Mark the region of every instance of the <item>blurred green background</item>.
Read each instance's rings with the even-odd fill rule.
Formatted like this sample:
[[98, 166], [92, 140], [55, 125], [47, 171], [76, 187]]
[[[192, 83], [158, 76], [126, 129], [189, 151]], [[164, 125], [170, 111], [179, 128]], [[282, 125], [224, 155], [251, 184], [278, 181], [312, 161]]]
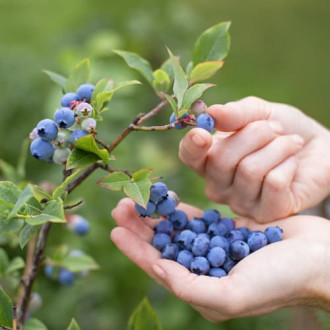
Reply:
[[[166, 59], [165, 44], [186, 63], [190, 60], [192, 47], [199, 34], [207, 28], [221, 21], [232, 21], [230, 32], [232, 39], [231, 50], [224, 67], [213, 81], [219, 86], [205, 93], [205, 100], [208, 104], [225, 102], [251, 95], [259, 96], [269, 100], [295, 105], [328, 127], [330, 126], [330, 64], [330, 44], [327, 39], [330, 34], [330, 2], [325, 0], [313, 1], [302, 0], [252, 1], [209, 0], [199, 1], [158, 0], [113, 1], [99, 0], [54, 1], [40, 0], [0, 0], [0, 112], [0, 157], [11, 163], [16, 163], [22, 141], [41, 119], [50, 117], [59, 105], [61, 91], [41, 72], [44, 68], [67, 75], [71, 68], [83, 58], [90, 57], [92, 62], [92, 83], [105, 76], [116, 80], [143, 79], [127, 68], [122, 60], [111, 54], [111, 49], [123, 49], [139, 53], [150, 61], [155, 68]], [[51, 329], [64, 329], [73, 315], [84, 329], [125, 329], [129, 315], [143, 296], [148, 297], [160, 318], [165, 330], [196, 329], [294, 329], [295, 311], [289, 309], [266, 316], [212, 324], [202, 318], [187, 305], [165, 292], [122, 255], [109, 240], [109, 232], [115, 225], [109, 214], [122, 196], [103, 190], [94, 184], [101, 173], [96, 173], [72, 195], [73, 201], [83, 197], [85, 203], [78, 212], [91, 221], [91, 234], [82, 238], [75, 237], [60, 225], [52, 229], [48, 252], [58, 243], [68, 243], [72, 249], [79, 248], [94, 256], [102, 268], [68, 288], [60, 287], [41, 276], [35, 288], [43, 296], [44, 306], [32, 315], [42, 319]], [[134, 170], [144, 167], [154, 167], [154, 176], [162, 175], [170, 188], [178, 193], [182, 200], [202, 208], [215, 207], [205, 199], [203, 181], [182, 165], [177, 156], [178, 144], [184, 132], [133, 133], [116, 151], [113, 167]], [[158, 102], [148, 84], [132, 87], [117, 94], [105, 119], [99, 127], [100, 136], [109, 143], [130, 121], [136, 114], [150, 109]], [[27, 178], [35, 183], [45, 179], [59, 184], [61, 178], [61, 168], [36, 161], [28, 156]], [[170, 113], [168, 109], [150, 123], [166, 124]]]

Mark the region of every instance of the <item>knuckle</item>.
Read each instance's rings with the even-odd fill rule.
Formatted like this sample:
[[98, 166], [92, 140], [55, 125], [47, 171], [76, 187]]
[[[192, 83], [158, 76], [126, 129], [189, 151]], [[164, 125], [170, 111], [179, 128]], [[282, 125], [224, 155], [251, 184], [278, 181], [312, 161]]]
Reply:
[[249, 182], [254, 181], [258, 179], [260, 174], [259, 168], [257, 167], [255, 162], [251, 162], [248, 158], [245, 158], [239, 162], [237, 169], [237, 175], [242, 178], [244, 180]]

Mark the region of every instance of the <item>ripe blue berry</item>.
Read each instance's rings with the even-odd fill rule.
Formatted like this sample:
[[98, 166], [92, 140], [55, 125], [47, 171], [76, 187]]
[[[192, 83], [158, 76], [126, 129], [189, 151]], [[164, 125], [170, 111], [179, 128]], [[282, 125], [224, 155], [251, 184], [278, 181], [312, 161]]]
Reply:
[[61, 100], [61, 104], [64, 108], [65, 107], [71, 108], [72, 106], [71, 107], [71, 102], [79, 100], [78, 99], [78, 97], [76, 93], [70, 93], [72, 92], [64, 94]]
[[168, 220], [161, 220], [154, 229], [156, 233], [164, 233], [170, 236], [172, 235], [173, 231], [173, 227], [172, 223]]
[[200, 128], [202, 128], [210, 132], [213, 130], [215, 122], [214, 120], [209, 114], [205, 113], [202, 113], [198, 115], [196, 121], [196, 126]]
[[210, 265], [208, 261], [205, 257], [197, 256], [199, 257], [194, 257], [191, 262], [190, 267], [191, 272], [192, 272], [198, 275], [205, 275], [209, 272], [210, 268]]
[[210, 224], [207, 230], [207, 232], [211, 237], [216, 236], [223, 236], [227, 234], [227, 228], [223, 223], [219, 222], [215, 222]]
[[259, 231], [254, 231], [250, 233], [248, 237], [247, 244], [248, 244], [251, 251], [252, 252], [253, 252], [267, 245], [267, 238], [265, 234], [263, 232]]
[[230, 218], [224, 217], [226, 218], [222, 218], [220, 222], [224, 224], [227, 228], [228, 232], [235, 229], [235, 222]]
[[171, 237], [168, 235], [164, 233], [156, 233], [153, 237], [152, 241], [152, 245], [157, 249], [161, 251], [166, 245], [167, 244], [171, 243]]
[[177, 245], [173, 243], [168, 243], [170, 244], [166, 244], [162, 252], [162, 257], [163, 259], [176, 260], [178, 253], [178, 247]]
[[208, 210], [204, 211], [204, 212], [202, 216], [202, 220], [203, 219], [206, 225], [210, 225], [212, 223], [218, 222], [220, 219], [220, 214], [217, 210], [213, 209]]
[[209, 262], [212, 267], [220, 267], [224, 262], [226, 257], [226, 253], [224, 249], [220, 247], [215, 247], [211, 248], [207, 255], [207, 258]]
[[244, 240], [245, 241], [247, 241], [248, 237], [249, 233], [250, 235], [250, 230], [246, 227], [241, 227], [236, 229], [238, 230], [243, 234]]
[[40, 138], [41, 138], [48, 141], [55, 139], [58, 133], [58, 128], [55, 122], [49, 119], [43, 119], [45, 120], [41, 120], [37, 125], [37, 132]]
[[226, 252], [227, 254], [229, 251], [229, 243], [227, 239], [223, 236], [221, 236], [217, 235], [217, 236], [212, 237], [210, 241], [210, 248], [216, 247], [220, 247], [224, 249]]
[[227, 256], [223, 265], [222, 266], [223, 270], [224, 269], [228, 274], [232, 268], [237, 264], [237, 261], [234, 260], [228, 256]]
[[44, 271], [44, 272], [46, 276], [47, 277], [51, 279], [52, 279], [54, 274], [53, 273], [53, 266], [48, 264], [46, 266], [45, 264]]
[[78, 87], [77, 92], [78, 100], [83, 101], [90, 102], [91, 98], [92, 95], [95, 87], [91, 84], [84, 84]]
[[53, 155], [54, 151], [54, 147], [51, 143], [40, 138], [36, 138], [31, 144], [30, 147], [30, 151], [33, 157], [38, 158], [36, 159], [44, 160], [48, 161]]
[[197, 233], [201, 233], [205, 232], [206, 228], [204, 221], [200, 219], [194, 218], [187, 224], [187, 229], [189, 229]]
[[283, 240], [282, 239], [282, 236], [283, 230], [277, 226], [268, 226], [264, 232], [265, 236], [266, 235], [268, 243], [272, 243]]
[[212, 277], [216, 277], [220, 278], [226, 276], [227, 276], [227, 274], [225, 270], [221, 268], [211, 268], [208, 275]]
[[187, 224], [188, 220], [187, 216], [185, 212], [181, 210], [175, 210], [174, 212], [169, 215], [168, 219], [172, 224], [174, 229], [179, 230], [185, 228]]
[[69, 286], [69, 285], [73, 284], [73, 283], [75, 279], [75, 274], [70, 271], [66, 269], [62, 269], [59, 271], [59, 275], [58, 279], [60, 283], [61, 284], [65, 286]]
[[237, 240], [230, 244], [230, 252], [231, 258], [238, 261], [244, 258], [248, 255], [250, 251], [249, 247], [247, 243], [241, 240]]
[[83, 102], [79, 104], [76, 109], [77, 113], [77, 115], [81, 118], [88, 118], [92, 116], [93, 112], [93, 108], [89, 103]]
[[234, 242], [235, 241], [240, 240], [244, 241], [244, 236], [241, 231], [237, 230], [232, 230], [226, 235], [228, 236], [226, 236], [229, 243], [230, 244]]
[[192, 244], [192, 248], [191, 250], [194, 256], [205, 256], [207, 253], [209, 249], [210, 244], [210, 240], [206, 237], [204, 236], [197, 236], [194, 240]]
[[188, 250], [181, 250], [178, 254], [176, 261], [187, 268], [190, 269], [190, 265], [193, 258], [193, 254]]
[[188, 229], [186, 229], [181, 232], [178, 238], [178, 244], [180, 249], [184, 249], [191, 250], [193, 241], [197, 236], [198, 235], [194, 232]]
[[164, 198], [167, 196], [168, 190], [168, 189], [165, 183], [159, 182], [157, 182], [153, 184], [150, 189], [150, 200], [155, 203], [159, 202]]
[[149, 217], [154, 213], [156, 209], [156, 205], [153, 202], [149, 201], [148, 201], [147, 205], [147, 209], [146, 209], [142, 206], [136, 203], [135, 204], [135, 209], [139, 214], [140, 216], [144, 217], [148, 216]]
[[84, 218], [78, 216], [78, 217], [74, 218], [76, 219], [74, 223], [73, 228], [74, 232], [78, 235], [85, 235], [88, 233], [90, 226], [88, 220], [87, 220]]
[[[187, 125], [187, 124], [181, 121], [180, 123], [180, 121], [176, 123], [174, 127], [176, 129], [184, 129]], [[173, 112], [171, 116], [170, 117], [170, 121], [169, 119], [170, 123], [171, 123], [175, 122], [177, 119], [174, 112]], [[188, 113], [185, 113], [184, 115], [180, 117], [180, 120], [186, 118], [188, 115]]]
[[73, 111], [69, 108], [68, 107], [64, 107], [57, 110], [56, 111], [54, 115], [54, 119], [57, 124], [60, 128], [68, 128], [72, 126], [75, 122], [75, 115]]
[[78, 129], [78, 130], [73, 131], [70, 137], [71, 144], [72, 143], [75, 147], [75, 144], [76, 140], [81, 138], [82, 137], [90, 134], [91, 133], [81, 130]]
[[161, 215], [165, 216], [169, 215], [175, 211], [176, 204], [175, 200], [171, 197], [168, 196], [159, 202], [157, 203], [156, 210], [159, 215]]

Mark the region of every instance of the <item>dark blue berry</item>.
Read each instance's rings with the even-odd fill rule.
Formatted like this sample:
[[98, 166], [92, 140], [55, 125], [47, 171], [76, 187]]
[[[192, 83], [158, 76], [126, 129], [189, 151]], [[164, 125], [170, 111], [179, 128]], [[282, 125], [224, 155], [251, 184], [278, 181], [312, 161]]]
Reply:
[[214, 209], [204, 211], [202, 218], [206, 224], [207, 225], [211, 225], [209, 224], [217, 222], [219, 221], [221, 216], [219, 212], [220, 211], [218, 211]]
[[40, 138], [38, 138], [33, 141], [32, 142], [30, 146], [30, 151], [33, 157], [34, 157], [41, 160], [48, 160], [52, 157], [54, 152], [54, 148], [52, 144], [51, 143]]
[[193, 258], [193, 257], [192, 253], [188, 250], [181, 250], [178, 254], [176, 261], [187, 268], [190, 269], [190, 265]]
[[224, 262], [226, 257], [226, 253], [224, 249], [220, 247], [215, 247], [211, 248], [207, 255], [207, 258], [209, 262], [212, 267], [220, 267]]
[[187, 224], [188, 220], [187, 216], [185, 212], [181, 210], [175, 210], [174, 212], [169, 215], [168, 219], [172, 224], [174, 228], [175, 229], [177, 230], [185, 228]]
[[135, 209], [139, 214], [140, 216], [144, 217], [148, 216], [149, 217], [154, 213], [156, 209], [156, 205], [153, 202], [149, 201], [148, 201], [147, 205], [147, 209], [146, 209], [142, 206], [136, 203], [135, 204]]
[[73, 231], [78, 235], [85, 235], [88, 233], [90, 226], [88, 220], [84, 218], [80, 217], [76, 217], [73, 226]]
[[165, 183], [161, 182], [155, 182], [150, 188], [150, 200], [154, 202], [155, 203], [159, 202], [164, 198], [167, 196], [168, 189]]
[[61, 269], [59, 272], [58, 281], [59, 279], [60, 284], [65, 285], [63, 286], [67, 286], [72, 285], [75, 279], [75, 274], [70, 271], [66, 269]]
[[194, 257], [191, 262], [190, 267], [191, 272], [192, 272], [198, 275], [205, 275], [209, 272], [210, 268], [210, 265], [208, 261], [205, 257], [197, 256], [199, 257]]
[[176, 203], [174, 199], [172, 197], [168, 196], [165, 198], [157, 203], [156, 210], [159, 215], [161, 215], [165, 216], [169, 215], [175, 211]]
[[187, 224], [187, 229], [189, 229], [197, 233], [201, 233], [205, 232], [206, 228], [204, 221], [200, 219], [194, 218]]
[[210, 241], [210, 248], [216, 247], [220, 247], [224, 249], [226, 252], [227, 254], [229, 251], [229, 243], [227, 239], [223, 236], [221, 236], [217, 235], [217, 236], [212, 237]]
[[232, 230], [226, 235], [228, 236], [226, 236], [229, 243], [230, 244], [234, 242], [235, 241], [240, 240], [244, 241], [244, 236], [241, 231], [237, 230]]
[[232, 268], [237, 264], [237, 261], [235, 261], [228, 256], [227, 256], [223, 265], [222, 266], [223, 270], [224, 269], [228, 274]]
[[252, 252], [253, 252], [267, 245], [267, 238], [265, 234], [263, 232], [259, 231], [254, 231], [250, 233], [248, 237], [247, 244], [248, 244], [251, 251]]
[[226, 218], [222, 218], [220, 222], [224, 224], [227, 228], [228, 232], [235, 229], [235, 223], [231, 218], [225, 217]]
[[198, 115], [196, 121], [196, 126], [200, 128], [202, 128], [210, 132], [213, 130], [215, 123], [214, 119], [208, 114], [206, 113], [202, 113]]
[[191, 250], [193, 241], [197, 236], [198, 235], [194, 232], [188, 229], [186, 229], [181, 232], [178, 238], [178, 244], [180, 249], [184, 249]]
[[176, 260], [178, 253], [178, 247], [177, 245], [173, 243], [168, 243], [170, 244], [166, 244], [162, 252], [162, 258], [172, 260]]
[[[181, 123], [179, 120], [179, 122], [175, 124], [174, 128], [177, 129], [182, 129], [186, 127], [187, 125], [187, 124], [181, 121]], [[174, 112], [173, 112], [171, 116], [170, 117], [170, 121], [169, 119], [170, 123], [171, 123], [175, 122], [177, 119]], [[180, 117], [180, 120], [186, 118], [188, 115], [188, 113], [185, 113], [184, 115]]]
[[84, 84], [78, 87], [77, 92], [78, 100], [83, 101], [90, 102], [91, 98], [92, 95], [95, 87], [91, 84]]
[[164, 233], [156, 233], [153, 237], [152, 241], [152, 245], [157, 249], [161, 251], [165, 246], [167, 244], [171, 243], [171, 237], [168, 235]]
[[215, 222], [210, 224], [207, 230], [207, 232], [211, 237], [219, 235], [219, 236], [223, 236], [227, 234], [227, 228], [223, 223], [219, 222]]
[[43, 120], [42, 120], [38, 123], [36, 128], [38, 133], [39, 137], [47, 141], [50, 141], [55, 139], [58, 133], [58, 128], [55, 122], [49, 119], [45, 119]]
[[246, 257], [249, 253], [250, 252], [249, 245], [245, 242], [241, 240], [237, 240], [230, 244], [230, 254], [232, 259], [237, 261], [242, 259]]
[[173, 226], [171, 222], [167, 220], [161, 220], [154, 229], [156, 233], [164, 233], [170, 236], [172, 235], [173, 231]]
[[265, 236], [266, 235], [268, 243], [275, 243], [273, 242], [281, 241], [282, 239], [283, 234], [283, 230], [277, 226], [268, 226], [264, 232]]
[[70, 93], [72, 92], [64, 94], [61, 100], [61, 104], [63, 107], [67, 107], [71, 108], [72, 106], [71, 102], [79, 100], [78, 99], [78, 97], [76, 93]]
[[208, 275], [212, 277], [216, 277], [220, 278], [226, 276], [227, 274], [225, 270], [221, 268], [211, 268]]
[[241, 227], [236, 229], [238, 230], [243, 234], [244, 240], [245, 241], [247, 241], [248, 237], [250, 233], [250, 230], [246, 227]]
[[60, 128], [68, 128], [72, 126], [75, 122], [75, 115], [73, 111], [69, 108], [68, 107], [64, 107], [59, 109], [55, 111], [54, 117], [55, 121]]
[[192, 249], [191, 250], [194, 256], [205, 256], [207, 253], [209, 249], [210, 244], [210, 240], [204, 236], [197, 236], [194, 240], [192, 245]]

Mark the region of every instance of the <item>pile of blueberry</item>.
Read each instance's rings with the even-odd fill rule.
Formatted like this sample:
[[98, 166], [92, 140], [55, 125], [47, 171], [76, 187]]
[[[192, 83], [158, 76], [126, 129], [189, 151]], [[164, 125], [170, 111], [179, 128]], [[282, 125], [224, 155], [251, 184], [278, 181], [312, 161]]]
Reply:
[[64, 164], [69, 154], [71, 149], [75, 144], [75, 140], [94, 132], [96, 128], [96, 120], [92, 117], [96, 116], [90, 103], [94, 89], [94, 85], [90, 84], [83, 84], [77, 89], [76, 93], [66, 93], [61, 100], [61, 108], [57, 109], [54, 114], [54, 120], [50, 119], [41, 120], [30, 134], [31, 143], [30, 148], [31, 153], [35, 158], [49, 162], [53, 162], [59, 164]]
[[188, 126], [187, 122], [188, 122], [196, 117], [195, 121], [196, 125], [196, 127], [202, 128], [210, 132], [213, 130], [215, 123], [214, 119], [207, 113], [206, 114], [207, 108], [207, 106], [204, 101], [200, 100], [196, 100], [192, 105], [190, 109], [193, 114], [192, 115], [187, 113], [186, 113], [182, 116], [179, 118], [177, 118], [174, 112], [171, 115], [169, 121], [171, 123], [177, 121], [174, 128], [177, 129], [182, 129]]
[[227, 275], [230, 271], [238, 262], [252, 253], [262, 248], [268, 244], [280, 241], [282, 237], [283, 230], [276, 226], [268, 226], [264, 232], [260, 231], [251, 231], [246, 227], [235, 228], [235, 222], [230, 218], [222, 217], [218, 211], [213, 209], [207, 210], [203, 213], [201, 218], [193, 218], [190, 222], [185, 212], [175, 208], [179, 201], [168, 194], [167, 186], [161, 182], [157, 182], [151, 186], [150, 193], [150, 199], [146, 209], [137, 204], [135, 206], [137, 212], [142, 216], [152, 216], [154, 212], [165, 218], [156, 225], [154, 229], [155, 233], [151, 244], [160, 251], [163, 258], [176, 261], [194, 273], [200, 275], [207, 275], [215, 277], [222, 277]]

